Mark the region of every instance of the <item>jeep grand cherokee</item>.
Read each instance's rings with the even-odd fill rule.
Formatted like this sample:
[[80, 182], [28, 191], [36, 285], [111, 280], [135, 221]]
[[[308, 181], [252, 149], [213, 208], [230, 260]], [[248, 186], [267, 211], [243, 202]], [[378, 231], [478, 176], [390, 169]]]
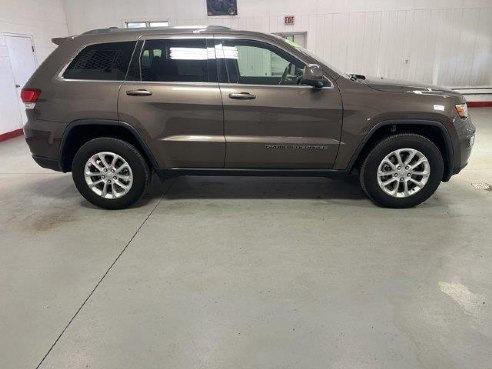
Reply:
[[76, 187], [88, 201], [103, 208], [118, 209], [131, 205], [143, 196], [153, 171], [163, 178], [178, 175], [284, 175], [327, 176], [356, 173], [365, 192], [375, 203], [388, 207], [401, 208], [415, 206], [431, 196], [442, 181], [447, 181], [466, 165], [474, 140], [475, 129], [468, 115], [465, 99], [459, 93], [437, 87], [342, 73], [298, 46], [276, 36], [221, 27], [198, 28], [130, 29], [107, 29], [90, 31], [81, 35], [53, 40], [58, 46], [34, 74], [22, 91], [28, 117], [24, 132], [34, 159], [42, 167], [72, 173]]

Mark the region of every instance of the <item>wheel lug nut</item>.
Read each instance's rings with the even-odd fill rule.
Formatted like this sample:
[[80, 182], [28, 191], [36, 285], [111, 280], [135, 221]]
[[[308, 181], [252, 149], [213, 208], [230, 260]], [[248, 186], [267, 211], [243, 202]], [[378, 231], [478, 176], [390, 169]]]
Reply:
[[111, 183], [111, 180], [106, 181], [109, 183]]
[[406, 175], [409, 177], [412, 175], [409, 173]]
[[411, 168], [408, 166], [406, 166], [405, 169], [408, 170]]
[[401, 166], [399, 166], [398, 165], [397, 170], [401, 170]]
[[118, 178], [115, 176], [112, 178], [115, 180]]
[[103, 174], [102, 178], [104, 179], [105, 177]]
[[399, 175], [396, 173], [395, 172], [394, 177], [397, 177]]
[[401, 176], [400, 181], [404, 181], [404, 177], [402, 177]]

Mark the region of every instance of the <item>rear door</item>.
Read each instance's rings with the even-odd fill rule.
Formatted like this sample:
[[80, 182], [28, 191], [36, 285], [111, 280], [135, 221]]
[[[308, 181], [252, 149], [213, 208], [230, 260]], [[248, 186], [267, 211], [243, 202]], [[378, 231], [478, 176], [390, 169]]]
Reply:
[[223, 133], [223, 113], [221, 96], [217, 80], [217, 71], [212, 36], [194, 35], [174, 36], [150, 36], [142, 39], [140, 49], [134, 56], [126, 81], [121, 87], [119, 95], [118, 110], [120, 120], [131, 124], [142, 132], [162, 169], [179, 168], [224, 167], [225, 141]]
[[305, 62], [291, 54], [285, 49], [266, 39], [220, 37], [216, 35], [216, 51], [218, 59], [220, 84], [224, 107], [224, 130], [226, 142], [226, 168], [266, 168], [287, 169], [291, 168], [322, 169], [332, 168], [339, 147], [342, 119], [342, 106], [340, 94], [334, 83], [327, 79], [325, 87], [319, 89], [299, 84]]

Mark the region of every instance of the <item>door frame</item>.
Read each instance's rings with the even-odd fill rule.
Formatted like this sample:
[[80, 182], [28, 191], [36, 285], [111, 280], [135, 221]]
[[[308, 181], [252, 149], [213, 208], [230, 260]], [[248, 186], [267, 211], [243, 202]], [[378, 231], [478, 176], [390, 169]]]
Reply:
[[[32, 34], [15, 33], [9, 32], [2, 32], [2, 34], [5, 38], [7, 36], [11, 37], [15, 37], [28, 38], [30, 39], [34, 57], [36, 67], [39, 67], [39, 62], [37, 56], [36, 49], [34, 41], [34, 38]], [[6, 46], [8, 55], [9, 55], [9, 64], [13, 74], [13, 72], [11, 64], [10, 52], [9, 51], [8, 46]]]
[[[8, 32], [2, 32], [2, 35], [4, 38], [9, 37], [28, 38], [30, 41], [32, 49], [35, 67], [37, 69], [39, 66], [39, 64], [36, 52], [36, 48], [34, 43], [34, 39], [32, 34], [28, 34]], [[7, 51], [8, 59], [8, 66], [10, 70], [12, 78], [13, 86], [16, 97], [19, 100], [16, 84], [15, 76], [12, 64], [11, 52], [9, 49], [7, 42], [5, 42], [5, 46]], [[23, 111], [24, 107], [22, 106], [20, 101], [18, 100], [18, 108], [20, 123], [20, 128], [22, 128], [24, 124], [23, 119]]]

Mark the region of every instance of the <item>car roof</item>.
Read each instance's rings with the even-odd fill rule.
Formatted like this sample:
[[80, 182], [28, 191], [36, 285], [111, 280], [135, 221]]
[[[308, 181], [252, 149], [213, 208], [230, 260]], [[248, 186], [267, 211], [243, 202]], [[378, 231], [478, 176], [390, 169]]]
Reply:
[[263, 37], [273, 38], [272, 35], [259, 32], [233, 29], [228, 27], [211, 25], [212, 26], [186, 26], [164, 27], [140, 28], [127, 28], [111, 27], [107, 28], [90, 30], [79, 35], [70, 36], [66, 37], [52, 38], [53, 43], [60, 45], [67, 40], [72, 40], [76, 39], [83, 43], [89, 43], [97, 39], [97, 42], [106, 42], [112, 40], [122, 41], [126, 39], [136, 39], [142, 36], [161, 35], [176, 35], [199, 34], [207, 34], [218, 33], [222, 35], [238, 36]]
[[224, 26], [176, 26], [174, 27], [163, 27], [141, 28], [125, 28], [113, 27], [91, 30], [78, 35], [56, 38], [52, 38], [52, 42], [59, 45], [70, 39], [72, 40], [77, 39], [84, 43], [91, 42], [95, 37], [99, 43], [99, 41], [107, 41], [115, 39], [119, 41], [126, 39], [135, 39], [142, 36], [161, 35], [175, 35], [198, 34], [206, 34], [219, 33], [222, 35], [235, 35], [264, 37], [273, 36], [258, 32], [232, 29]]

